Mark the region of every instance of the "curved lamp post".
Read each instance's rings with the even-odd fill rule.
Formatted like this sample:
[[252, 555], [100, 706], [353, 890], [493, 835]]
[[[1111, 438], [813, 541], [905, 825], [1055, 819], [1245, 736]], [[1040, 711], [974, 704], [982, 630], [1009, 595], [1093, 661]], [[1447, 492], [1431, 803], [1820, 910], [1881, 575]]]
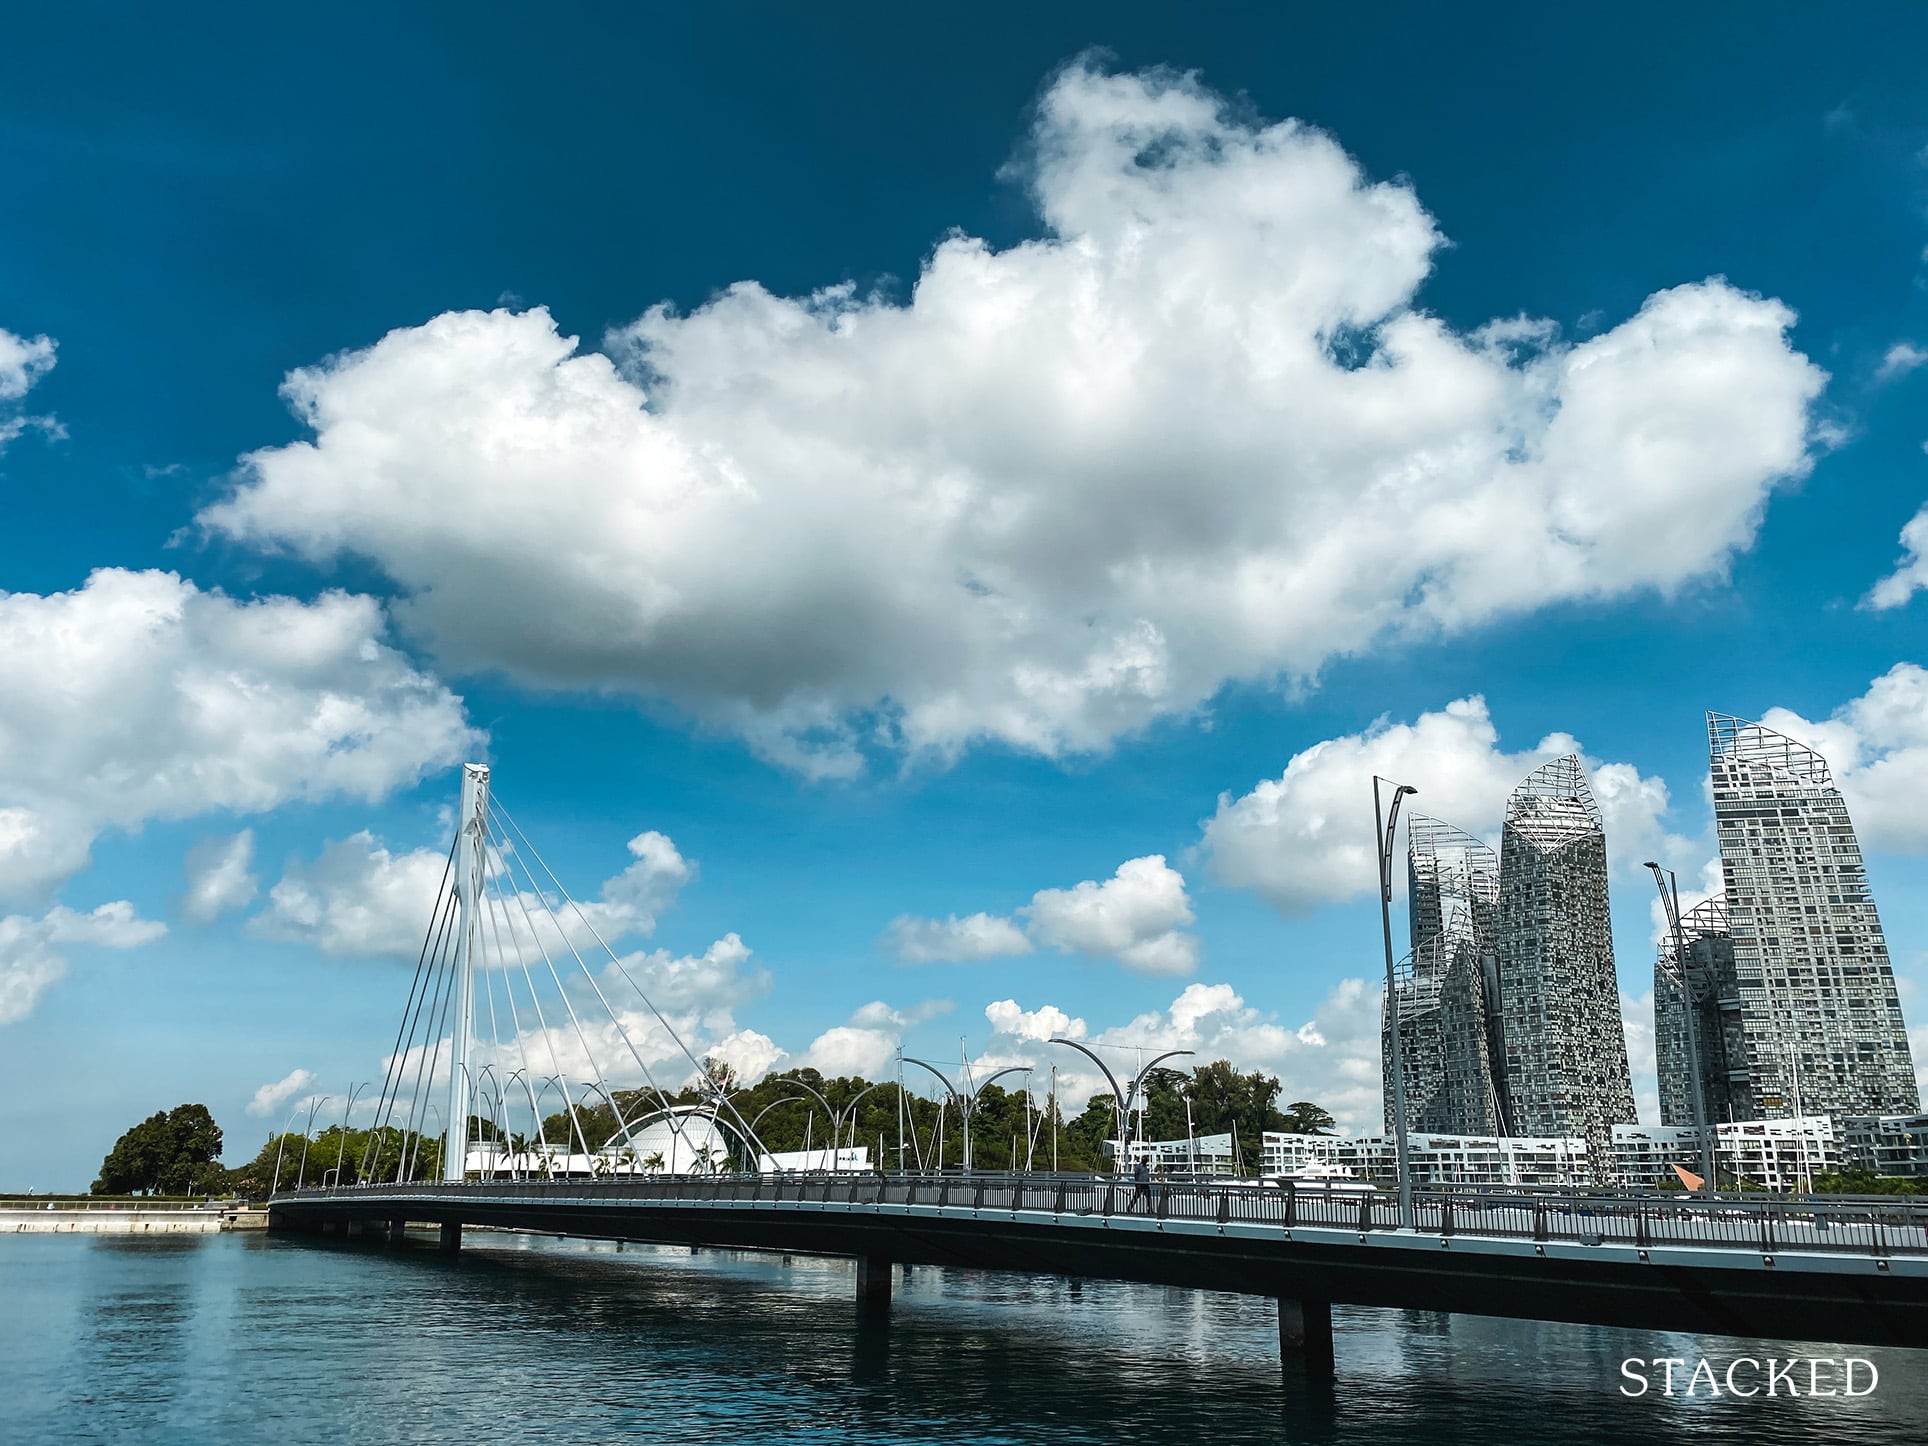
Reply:
[[[546, 1097], [552, 1085], [562, 1101], [563, 1113], [568, 1117], [568, 1125], [574, 1129], [577, 1142], [582, 1144], [586, 1156], [587, 1148], [575, 1108], [559, 1075], [551, 1075], [543, 1078], [541, 1089], [536, 1092], [538, 1102]], [[547, 1157], [547, 1142], [544, 1138], [545, 1161], [549, 1175], [553, 1176], [553, 1161]], [[565, 1135], [565, 1158], [573, 1148]], [[538, 1129], [540, 1132], [540, 1122], [538, 1118]]]
[[[823, 1107], [831, 1127], [830, 1168], [834, 1173], [837, 1163], [837, 1153], [843, 1134], [843, 1126], [847, 1121], [851, 1124], [854, 1149], [855, 1107], [867, 1094], [892, 1081], [878, 1081], [866, 1086], [848, 1101], [841, 1110], [832, 1106], [824, 1095], [802, 1080], [791, 1078], [784, 1083], [804, 1090]], [[751, 1122], [749, 1128], [754, 1132], [755, 1124], [769, 1110], [767, 1105]], [[793, 1100], [800, 1097], [786, 1097]]]
[[[792, 1080], [786, 1082], [810, 1091], [809, 1096], [789, 1094], [779, 1096], [766, 1103], [751, 1119], [746, 1127], [752, 1141], [761, 1141], [756, 1132], [756, 1127], [770, 1112], [782, 1105], [793, 1103], [801, 1104], [808, 1108], [813, 1098], [828, 1109], [821, 1096], [800, 1081]], [[751, 1146], [763, 1156], [756, 1161], [757, 1173], [763, 1173], [763, 1159], [769, 1159], [774, 1163], [774, 1152], [764, 1151], [759, 1143]]]
[[1387, 1016], [1392, 1048], [1396, 1161], [1401, 1228], [1411, 1229], [1414, 1223], [1408, 1139], [1403, 1043], [1400, 1026], [1390, 916], [1392, 889], [1392, 859], [1398, 816], [1403, 798], [1419, 791], [1406, 783], [1395, 785], [1388, 809], [1382, 809], [1380, 784], [1392, 782], [1373, 775], [1377, 863], [1378, 861], [1387, 984]]
[[1171, 1050], [1157, 1056], [1134, 1077], [1128, 1081], [1129, 1089], [1120, 1086], [1114, 1074], [1096, 1052], [1079, 1041], [1055, 1037], [1047, 1042], [1074, 1048], [1097, 1064], [1112, 1089], [1116, 1106], [1119, 1128], [1114, 1159], [1118, 1169], [1122, 1170], [1125, 1162], [1131, 1105], [1141, 1087], [1147, 1082], [1152, 1071], [1167, 1058], [1192, 1056], [1196, 1052], [1189, 1050]]
[[960, 1092], [943, 1072], [928, 1062], [908, 1056], [900, 1056], [903, 1062], [918, 1065], [936, 1076], [957, 1103], [962, 1117], [963, 1147], [962, 1169], [967, 1173], [972, 1170], [972, 1155], [971, 1120], [983, 1091], [1004, 1074], [1031, 1073], [1031, 1066], [1012, 1066], [999, 1069], [980, 1082], [967, 1094]]
[[1677, 876], [1653, 860], [1643, 865], [1653, 873], [1674, 944], [1674, 955], [1686, 1020], [1693, 1114], [1701, 1155], [1704, 1193], [1711, 1195], [1715, 1187], [1715, 1163], [1703, 1096], [1703, 1079], [1699, 1050], [1697, 1013], [1678, 899]]
[[849, 1100], [837, 1116], [837, 1122], [833, 1129], [832, 1149], [833, 1153], [832, 1163], [834, 1168], [836, 1162], [835, 1154], [838, 1147], [837, 1142], [841, 1135], [842, 1124], [847, 1121], [850, 1126], [851, 1149], [855, 1150], [856, 1106], [866, 1095], [888, 1083], [894, 1082], [879, 1080], [868, 1085]]
[[[546, 1150], [538, 1095], [534, 1089], [529, 1071], [525, 1068], [517, 1068], [508, 1075], [505, 1085], [512, 1085], [520, 1078], [531, 1113], [532, 1136], [540, 1149]], [[527, 1147], [531, 1136], [524, 1136], [523, 1148], [518, 1154], [523, 1172], [526, 1177]]]
[[298, 1103], [291, 1111], [278, 1141], [276, 1163], [271, 1185], [271, 1196], [278, 1190], [279, 1173], [285, 1148], [285, 1137], [292, 1125], [296, 1116], [300, 1114], [302, 1106]]
[[314, 1118], [321, 1106], [330, 1102], [331, 1097], [322, 1096], [310, 1103], [304, 1134], [304, 1145], [296, 1189], [301, 1190], [305, 1177], [305, 1165], [308, 1153], [309, 1136], [312, 1132]]
[[[609, 1106], [617, 1126], [616, 1134], [625, 1134], [627, 1130], [627, 1122], [621, 1109], [614, 1100], [613, 1095], [599, 1084], [584, 1080], [581, 1092], [584, 1098], [591, 1090], [599, 1095]], [[585, 1149], [587, 1149], [585, 1136]], [[578, 1127], [580, 1133], [580, 1123]]]
[[420, 1144], [424, 1138], [434, 1139], [441, 1136], [444, 1122], [440, 1109], [433, 1102], [425, 1102], [423, 1109], [423, 1126], [426, 1127], [430, 1114], [435, 1117], [436, 1129], [431, 1133], [425, 1128], [417, 1131], [412, 1143], [405, 1138], [402, 1158], [398, 1165], [398, 1180], [412, 1179], [415, 1166], [419, 1159]]
[[[832, 1130], [832, 1157], [834, 1161], [835, 1145], [839, 1124], [839, 1117], [824, 1095], [803, 1080], [792, 1077], [783, 1081], [785, 1086], [803, 1090], [821, 1107]], [[747, 1126], [757, 1149], [761, 1150], [761, 1146], [755, 1135], [754, 1121]], [[761, 1119], [763, 1112], [759, 1112], [757, 1119]], [[762, 1151], [769, 1154], [774, 1158], [773, 1152]]]
[[341, 1135], [338, 1144], [338, 1160], [335, 1169], [336, 1181], [339, 1185], [341, 1168], [344, 1160], [349, 1118], [357, 1094], [368, 1087], [366, 1082], [356, 1084], [351, 1082], [344, 1110]]
[[486, 1174], [492, 1180], [500, 1173], [500, 1162], [509, 1146], [505, 1097], [506, 1086], [513, 1081], [513, 1075], [506, 1082], [496, 1074], [493, 1062], [485, 1065], [476, 1073], [472, 1098], [490, 1105], [490, 1112], [486, 1117], [494, 1133], [494, 1148]]

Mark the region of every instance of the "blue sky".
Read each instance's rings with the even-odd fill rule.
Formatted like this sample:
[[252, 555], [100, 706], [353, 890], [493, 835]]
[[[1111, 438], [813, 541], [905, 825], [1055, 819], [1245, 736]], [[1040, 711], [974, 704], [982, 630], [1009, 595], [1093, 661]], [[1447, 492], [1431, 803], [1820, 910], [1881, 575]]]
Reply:
[[755, 1062], [878, 1068], [892, 1050], [1042, 1061], [1051, 1008], [1110, 1045], [1179, 1042], [1270, 1070], [1362, 1127], [1377, 1118], [1374, 973], [1379, 969], [1366, 824], [1372, 768], [1403, 770], [1444, 817], [1492, 835], [1507, 786], [1553, 750], [1582, 750], [1608, 805], [1619, 960], [1638, 1072], [1653, 923], [1638, 860], [1660, 853], [1693, 885], [1710, 855], [1702, 710], [1771, 717], [1833, 758], [1862, 831], [1911, 1022], [1927, 1023], [1928, 675], [1922, 675], [1928, 522], [1901, 536], [1928, 498], [1928, 99], [1912, 59], [1928, 36], [1911, 8], [1550, 18], [1527, 7], [1274, 15], [1148, 6], [841, 10], [835, 20], [726, 4], [675, 17], [477, 7], [193, 22], [84, 4], [10, 19], [0, 122], [0, 589], [0, 740], [0, 1189], [84, 1185], [117, 1130], [152, 1109], [205, 1099], [245, 1156], [297, 1099], [378, 1073], [408, 986], [395, 941], [419, 930], [419, 849], [439, 862], [463, 753], [492, 762], [499, 795], [582, 894], [636, 866], [629, 950], [685, 990], [691, 1032]]

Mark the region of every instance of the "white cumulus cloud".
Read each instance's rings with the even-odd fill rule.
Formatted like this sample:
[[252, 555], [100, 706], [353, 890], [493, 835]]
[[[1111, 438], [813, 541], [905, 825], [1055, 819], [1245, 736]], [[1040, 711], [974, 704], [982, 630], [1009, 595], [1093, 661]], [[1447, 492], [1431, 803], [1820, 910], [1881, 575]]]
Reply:
[[828, 1029], [816, 1037], [795, 1065], [813, 1067], [829, 1079], [856, 1075], [878, 1080], [888, 1073], [907, 1030], [920, 1023], [949, 1011], [953, 1006], [949, 1000], [926, 1000], [907, 1009], [898, 1009], [879, 999], [858, 1008], [845, 1024]]
[[250, 931], [262, 937], [311, 943], [330, 956], [415, 958], [421, 949], [444, 876], [446, 853], [424, 848], [401, 854], [392, 853], [366, 829], [342, 840], [328, 841], [312, 864], [292, 860], [269, 892], [267, 906], [249, 921]]
[[1108, 881], [1086, 880], [1069, 889], [1042, 889], [1012, 917], [981, 913], [938, 920], [899, 916], [880, 942], [906, 962], [973, 961], [1027, 954], [1040, 947], [1116, 960], [1128, 968], [1147, 974], [1189, 974], [1198, 966], [1197, 938], [1183, 930], [1195, 920], [1182, 874], [1168, 865], [1163, 855], [1151, 855], [1123, 862]]
[[1875, 610], [1887, 610], [1905, 605], [1917, 591], [1928, 589], [1928, 504], [1924, 504], [1902, 529], [1899, 540], [1904, 550], [1891, 573], [1877, 582], [1863, 601], [1863, 606]]
[[130, 950], [164, 936], [166, 925], [139, 917], [131, 903], [122, 900], [106, 903], [85, 914], [59, 905], [39, 917], [16, 915], [0, 918], [0, 1027], [27, 1017], [45, 990], [65, 975], [67, 964], [59, 946], [78, 945]]
[[1263, 780], [1242, 796], [1221, 795], [1215, 815], [1204, 822], [1200, 850], [1217, 879], [1254, 890], [1289, 913], [1370, 893], [1378, 884], [1373, 848], [1372, 778], [1376, 774], [1420, 789], [1404, 806], [1487, 838], [1496, 846], [1507, 797], [1528, 772], [1568, 752], [1583, 755], [1608, 836], [1609, 856], [1618, 867], [1635, 867], [1649, 857], [1672, 863], [1687, 856], [1693, 846], [1663, 829], [1670, 796], [1662, 779], [1641, 775], [1633, 765], [1591, 760], [1572, 736], [1554, 733], [1521, 753], [1504, 752], [1484, 698], [1471, 695], [1405, 724], [1382, 718], [1362, 732], [1322, 741], [1293, 755], [1279, 778]]
[[1259, 1069], [1281, 1079], [1280, 1104], [1307, 1099], [1328, 1108], [1346, 1133], [1375, 1133], [1382, 1127], [1379, 1046], [1380, 989], [1359, 979], [1347, 979], [1332, 988], [1309, 1018], [1294, 1026], [1248, 1004], [1231, 984], [1190, 983], [1166, 1006], [1092, 1032], [1084, 1021], [1049, 1003], [1028, 1011], [1013, 1000], [996, 1001], [984, 1010], [994, 1032], [983, 1062], [987, 1068], [1020, 1063], [1033, 1065], [1032, 1089], [1042, 1092], [1050, 1068], [1055, 1065], [1065, 1106], [1075, 1113], [1084, 1099], [1106, 1088], [1100, 1075], [1080, 1055], [1044, 1042], [1054, 1035], [1088, 1041], [1122, 1081], [1165, 1050], [1190, 1049], [1195, 1057], [1172, 1063], [1183, 1069], [1225, 1058], [1243, 1073]]
[[382, 641], [387, 625], [380, 605], [369, 597], [329, 591], [310, 603], [282, 597], [245, 602], [199, 588], [169, 572], [102, 569], [77, 590], [47, 595], [0, 593], [0, 655], [7, 659], [6, 687], [0, 689], [0, 896], [39, 896], [87, 865], [93, 840], [109, 828], [135, 830], [148, 820], [265, 811], [291, 801], [346, 796], [372, 802], [477, 748], [481, 737], [467, 725], [460, 700]]
[[1928, 362], [1928, 352], [1908, 341], [1898, 341], [1888, 348], [1876, 370], [1876, 379], [1884, 381], [1908, 374]]
[[[250, 920], [249, 929], [262, 937], [309, 942], [331, 956], [417, 958], [445, 875], [447, 849], [423, 848], [396, 854], [365, 829], [345, 839], [328, 842], [314, 862], [291, 861], [269, 893], [267, 906]], [[519, 946], [534, 960], [543, 946], [555, 952], [594, 945], [597, 936], [612, 946], [625, 937], [653, 932], [658, 915], [696, 872], [667, 836], [651, 830], [632, 838], [626, 846], [635, 861], [603, 885], [598, 899], [581, 899], [575, 908], [536, 884], [518, 862], [496, 877], [490, 892], [494, 933], [484, 936], [485, 950], [500, 941], [501, 956], [511, 958]]]
[[1190, 974], [1198, 966], [1197, 938], [1181, 930], [1195, 920], [1182, 874], [1168, 865], [1162, 855], [1151, 855], [1122, 863], [1109, 881], [1083, 881], [1070, 890], [1040, 890], [1025, 911], [1030, 933], [1038, 941], [1059, 951], [1114, 958], [1129, 968], [1148, 974]]
[[181, 912], [193, 922], [207, 923], [252, 901], [258, 890], [258, 881], [251, 871], [255, 841], [252, 829], [245, 829], [231, 837], [206, 839], [189, 850], [185, 860], [187, 886]]
[[943, 758], [983, 738], [1050, 756], [1099, 749], [1157, 719], [1199, 710], [1228, 679], [1313, 678], [1324, 661], [1383, 639], [1463, 629], [1555, 602], [1680, 589], [1750, 546], [1770, 492], [1810, 467], [1810, 407], [1826, 378], [1789, 344], [1790, 309], [1711, 277], [1652, 294], [1632, 317], [1580, 343], [1525, 317], [1459, 332], [1417, 304], [1445, 239], [1409, 185], [1371, 180], [1333, 137], [1297, 121], [1260, 125], [1188, 76], [1108, 73], [1087, 62], [1062, 71], [1041, 98], [1023, 169], [1042, 225], [1038, 237], [1003, 249], [961, 233], [939, 242], [904, 299], [837, 286], [791, 298], [745, 280], [686, 316], [658, 306], [595, 352], [560, 334], [547, 311], [446, 314], [290, 375], [284, 393], [312, 436], [248, 455], [235, 491], [200, 514], [208, 531], [319, 561], [371, 558], [402, 592], [401, 615], [449, 667], [498, 669], [532, 686], [627, 691], [737, 732], [766, 756], [817, 775], [854, 773], [871, 746]]
[[1025, 1011], [1013, 998], [987, 1004], [984, 1012], [994, 1034], [1032, 1041], [1047, 1041], [1054, 1038], [1084, 1039], [1089, 1027], [1082, 1018], [1073, 1017], [1055, 1005], [1046, 1005], [1035, 1010]]
[[961, 918], [953, 914], [942, 920], [900, 916], [889, 927], [882, 943], [898, 958], [908, 963], [949, 962], [970, 962], [1021, 955], [1032, 952], [1034, 946], [1014, 919], [980, 912]]
[[1872, 682], [1865, 693], [1834, 710], [1826, 720], [1811, 721], [1786, 708], [1770, 708], [1758, 721], [1815, 749], [1825, 757], [1847, 803], [1861, 843], [1870, 849], [1910, 854], [1928, 852], [1928, 810], [1921, 806], [1928, 793], [1928, 668], [1903, 661]]
[[0, 327], [0, 449], [30, 426], [38, 426], [55, 435], [61, 435], [61, 429], [51, 417], [26, 417], [17, 405], [31, 389], [55, 364], [56, 343], [45, 335], [25, 338]]
[[277, 1108], [314, 1084], [318, 1077], [305, 1068], [296, 1068], [280, 1080], [263, 1084], [255, 1092], [245, 1109], [250, 1116], [263, 1117], [273, 1114]]

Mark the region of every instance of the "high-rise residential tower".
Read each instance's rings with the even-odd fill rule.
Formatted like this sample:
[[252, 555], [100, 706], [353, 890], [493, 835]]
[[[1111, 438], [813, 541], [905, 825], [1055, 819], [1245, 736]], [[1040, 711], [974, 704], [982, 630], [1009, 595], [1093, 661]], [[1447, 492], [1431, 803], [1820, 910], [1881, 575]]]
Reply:
[[[1655, 967], [1655, 1042], [1661, 1125], [1687, 1127], [1696, 1123], [1691, 1090], [1699, 1088], [1707, 1122], [1711, 1125], [1756, 1119], [1750, 1081], [1744, 1060], [1739, 989], [1729, 917], [1724, 898], [1707, 899], [1681, 917], [1680, 949], [1671, 936], [1662, 941]], [[1694, 1083], [1693, 1060], [1697, 1052], [1700, 1070], [1698, 1085]], [[1689, 1003], [1691, 998], [1694, 1036], [1690, 1042]]]
[[1913, 1114], [1921, 1104], [1890, 960], [1852, 824], [1824, 757], [1789, 737], [1744, 719], [1708, 714], [1711, 780], [1737, 984], [1739, 1037], [1729, 1067], [1745, 1074], [1745, 1118]]
[[1603, 1179], [1612, 1159], [1612, 1125], [1637, 1122], [1614, 964], [1608, 898], [1607, 857], [1602, 819], [1579, 758], [1569, 754], [1537, 769], [1521, 782], [1509, 799], [1502, 835], [1496, 949], [1502, 1058], [1495, 1062], [1515, 1133], [1533, 1136], [1585, 1137], [1596, 1173]]
[[[1448, 933], [1417, 947], [1395, 968], [1409, 1131], [1457, 1135], [1489, 1135], [1501, 1133], [1485, 1032], [1486, 1020], [1478, 957], [1469, 937]], [[1385, 1120], [1388, 1131], [1394, 1128], [1390, 1010], [1382, 1010], [1382, 1080]]]
[[[1413, 951], [1398, 968], [1397, 983], [1406, 1069], [1409, 1129], [1479, 1136], [1507, 1131], [1491, 1065], [1498, 1022], [1493, 1006], [1494, 959], [1492, 953], [1498, 894], [1498, 859], [1490, 846], [1450, 825], [1418, 814], [1408, 818], [1409, 903]], [[1382, 1014], [1382, 1060], [1387, 1128], [1392, 1127], [1390, 1014]]]

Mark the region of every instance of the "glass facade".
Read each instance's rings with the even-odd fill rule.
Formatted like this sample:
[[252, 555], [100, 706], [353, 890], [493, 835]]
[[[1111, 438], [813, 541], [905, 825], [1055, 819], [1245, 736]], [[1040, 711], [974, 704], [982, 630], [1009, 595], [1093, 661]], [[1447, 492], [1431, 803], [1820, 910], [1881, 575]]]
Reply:
[[1736, 980], [1730, 1098], [1750, 1118], [1914, 1114], [1921, 1106], [1889, 955], [1852, 824], [1824, 757], [1763, 725], [1721, 714], [1708, 714], [1710, 769]]
[[[1409, 1129], [1481, 1135], [1506, 1129], [1491, 1062], [1498, 1026], [1491, 985], [1494, 967], [1492, 944], [1498, 897], [1498, 859], [1493, 850], [1478, 839], [1438, 820], [1415, 814], [1408, 819], [1408, 869], [1412, 949], [1396, 973], [1406, 1066]], [[1382, 1014], [1382, 1056], [1386, 1128], [1393, 1129], [1389, 1014]]]
[[1685, 956], [1683, 964], [1671, 936], [1662, 942], [1655, 968], [1655, 1045], [1661, 1120], [1663, 1126], [1692, 1127], [1695, 1122], [1691, 1091], [1693, 1074], [1687, 999], [1691, 998], [1701, 1074], [1699, 1086], [1706, 1119], [1709, 1125], [1757, 1119], [1744, 1054], [1734, 948], [1725, 900], [1709, 899], [1682, 916], [1680, 933]]
[[1609, 911], [1606, 846], [1601, 816], [1579, 758], [1568, 754], [1530, 773], [1509, 798], [1502, 836], [1496, 946], [1500, 1026], [1504, 1047], [1497, 1069], [1516, 1133], [1528, 1136], [1578, 1136], [1587, 1140], [1591, 1159], [1604, 1182], [1610, 1172], [1612, 1125], [1637, 1122], [1615, 971]]

